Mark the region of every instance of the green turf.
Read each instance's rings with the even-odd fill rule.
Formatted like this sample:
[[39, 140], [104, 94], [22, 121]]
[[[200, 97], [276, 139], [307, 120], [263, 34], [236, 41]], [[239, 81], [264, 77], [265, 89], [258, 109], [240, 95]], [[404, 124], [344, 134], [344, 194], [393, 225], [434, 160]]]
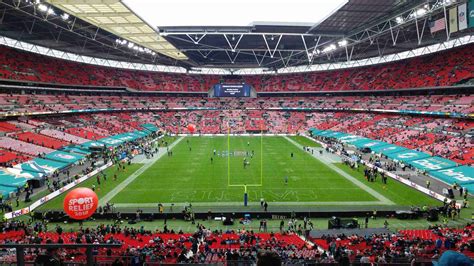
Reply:
[[303, 136], [291, 136], [289, 138], [295, 141], [301, 145], [308, 147], [320, 147], [322, 146], [318, 143]]
[[387, 181], [387, 185], [383, 184], [381, 178], [377, 178], [376, 182], [368, 182], [364, 177], [363, 167], [361, 167], [357, 170], [355, 170], [346, 165], [342, 163], [338, 163], [337, 166], [354, 177], [363, 182], [371, 188], [375, 190], [387, 198], [396, 203], [400, 205], [406, 206], [415, 205], [420, 206], [424, 205], [429, 206], [442, 206], [442, 202], [435, 199], [427, 196], [423, 193], [409, 187], [401, 183], [390, 178], [389, 177]]
[[[101, 177], [101, 183], [100, 187], [97, 183], [97, 180], [95, 176], [88, 179], [77, 186], [80, 187], [85, 187], [92, 188], [92, 184], [96, 186], [96, 194], [98, 195], [99, 199], [105, 195], [113, 189], [116, 185], [120, 183], [131, 174], [140, 168], [144, 164], [132, 164], [128, 166], [127, 165], [125, 171], [118, 171], [117, 167], [113, 166], [104, 171], [107, 177], [107, 181], [104, 181]], [[64, 193], [43, 205], [38, 209], [42, 211], [52, 209], [62, 209], [64, 198], [67, 193]], [[112, 180], [115, 173], [117, 173], [117, 181]]]
[[[293, 201], [377, 201], [372, 195], [355, 186], [350, 182], [308, 155], [282, 137], [244, 137], [231, 137], [229, 141], [227, 137], [191, 137], [183, 139], [174, 149], [172, 157], [165, 156], [112, 199], [116, 203], [194, 202], [241, 202], [243, 198], [244, 186], [234, 187], [228, 185], [248, 185], [249, 201], [259, 201], [261, 197], [268, 201], [286, 202]], [[227, 151], [229, 143], [231, 151], [254, 152], [253, 159], [249, 155], [250, 165], [246, 170], [243, 166], [243, 156], [224, 157], [213, 155], [213, 150], [222, 151]], [[288, 185], [284, 181], [284, 176], [288, 176]], [[251, 186], [260, 184], [263, 176], [263, 186]], [[294, 152], [294, 158], [290, 158], [290, 152]], [[212, 165], [210, 157], [214, 158]], [[331, 190], [335, 193], [326, 193]]]
[[[302, 202], [326, 202], [326, 204], [345, 202], [349, 204], [356, 201], [373, 202], [375, 206], [379, 203], [375, 197], [332, 170], [282, 137], [189, 137], [181, 140], [173, 149], [173, 157], [164, 156], [115, 196], [111, 201], [115, 203], [155, 203], [208, 202], [218, 204], [233, 204], [237, 202], [240, 206], [243, 198], [244, 188], [246, 183], [250, 202], [257, 202], [262, 198], [270, 202]], [[379, 181], [371, 184], [364, 179], [362, 170], [355, 171], [342, 164], [335, 164], [340, 168], [400, 206], [440, 205], [439, 202], [396, 181], [389, 179], [389, 183], [386, 187]], [[116, 170], [115, 166], [105, 171], [109, 179], [97, 191], [99, 198], [103, 197], [117, 185], [143, 165], [133, 164], [124, 172], [119, 172], [117, 181], [113, 182], [112, 177]], [[245, 170], [243, 164], [244, 156], [214, 156], [212, 151], [227, 151], [229, 144], [231, 151], [254, 152], [254, 156], [246, 156], [251, 163]], [[64, 194], [41, 207], [43, 209], [61, 209]], [[90, 187], [97, 182], [94, 176], [80, 185]], [[303, 137], [292, 137], [292, 139], [305, 146], [307, 139]], [[170, 144], [177, 138], [168, 138]], [[288, 185], [283, 179], [288, 175]], [[210, 157], [214, 159], [212, 165]], [[293, 153], [294, 157], [289, 156]]]
[[[242, 202], [244, 187], [231, 185], [247, 185], [248, 193], [250, 202], [257, 202], [262, 198], [270, 202], [326, 202], [338, 204], [356, 202], [374, 202], [375, 206], [379, 201], [373, 196], [298, 148], [283, 137], [229, 137], [192, 137], [185, 138], [173, 148], [173, 157], [164, 156], [112, 199], [113, 203], [146, 203], [215, 202], [215, 204], [231, 204], [231, 202]], [[396, 204], [405, 206], [425, 204], [433, 205], [438, 203], [408, 187], [394, 185], [393, 193], [399, 193], [400, 196], [392, 195], [382, 188], [367, 184], [376, 190], [384, 194]], [[250, 159], [250, 165], [246, 170], [243, 166], [243, 156], [224, 157], [213, 155], [213, 150], [221, 151], [226, 150], [230, 143], [230, 151], [254, 151], [255, 155]], [[299, 137], [293, 138], [302, 144], [309, 140]], [[288, 185], [284, 181], [284, 176], [288, 176]], [[294, 153], [294, 158], [290, 158], [290, 153]], [[215, 158], [211, 165], [211, 157]]]

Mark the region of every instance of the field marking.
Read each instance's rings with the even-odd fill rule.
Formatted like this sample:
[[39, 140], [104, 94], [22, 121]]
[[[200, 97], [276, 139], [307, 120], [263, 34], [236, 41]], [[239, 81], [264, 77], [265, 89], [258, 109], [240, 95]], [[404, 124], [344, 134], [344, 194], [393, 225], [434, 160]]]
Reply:
[[[322, 156], [316, 156], [313, 154], [312, 156], [324, 164], [328, 167], [347, 179], [353, 183], [379, 200], [382, 204], [387, 205], [395, 205], [395, 203], [385, 197], [381, 194], [369, 187], [365, 184], [361, 182], [341, 169], [332, 164]], [[291, 143], [301, 149], [303, 148], [303, 146], [289, 138], [285, 136], [284, 138]]]
[[[273, 206], [302, 206], [300, 205], [309, 206], [365, 206], [386, 205], [382, 203], [375, 201], [363, 201], [357, 202], [351, 201], [343, 202], [339, 201], [333, 202], [335, 201], [319, 202], [321, 201], [313, 202], [274, 202], [272, 201], [268, 203]], [[226, 206], [243, 206], [243, 200], [238, 202], [192, 202], [192, 206], [201, 207]], [[158, 207], [159, 202], [155, 203], [114, 203], [114, 207], [123, 208]], [[172, 203], [174, 207], [184, 206], [188, 206], [190, 202], [186, 202], [166, 203], [160, 202], [165, 206], [171, 206]], [[260, 202], [250, 202], [249, 200], [248, 205], [251, 206], [260, 206]]]
[[[154, 163], [160, 159], [166, 152], [166, 148], [160, 148], [158, 153], [156, 157], [151, 160], [125, 179], [124, 181], [119, 184], [113, 189], [103, 197], [99, 200], [99, 206], [106, 204], [108, 202], [139, 176], [149, 168], [154, 165]], [[179, 143], [185, 137], [180, 137], [172, 143], [169, 147], [169, 149], [171, 149]]]

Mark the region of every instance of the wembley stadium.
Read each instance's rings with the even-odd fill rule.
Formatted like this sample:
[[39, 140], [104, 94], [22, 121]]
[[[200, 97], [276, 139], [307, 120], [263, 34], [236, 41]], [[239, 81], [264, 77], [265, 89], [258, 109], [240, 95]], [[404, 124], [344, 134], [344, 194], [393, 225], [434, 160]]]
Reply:
[[474, 0], [241, 0], [1, 0], [0, 5], [0, 208], [0, 265], [165, 265], [169, 264], [242, 265], [473, 265], [474, 247], [472, 194], [474, 187]]

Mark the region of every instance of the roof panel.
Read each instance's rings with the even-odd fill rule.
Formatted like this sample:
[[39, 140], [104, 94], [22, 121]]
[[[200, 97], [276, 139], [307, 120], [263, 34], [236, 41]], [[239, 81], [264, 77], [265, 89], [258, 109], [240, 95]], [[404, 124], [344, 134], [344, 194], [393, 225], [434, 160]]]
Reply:
[[364, 25], [365, 26], [371, 23], [376, 19], [380, 19], [381, 17], [386, 16], [401, 9], [406, 9], [407, 6], [417, 4], [423, 2], [423, 0], [409, 0], [411, 1], [403, 0], [350, 0], [350, 1], [325, 20], [314, 27], [311, 31], [312, 33], [323, 32], [332, 32], [336, 34], [345, 34]]
[[[152, 28], [125, 6], [121, 1], [117, 0], [103, 1], [105, 0], [83, 0], [79, 1], [69, 0], [46, 0], [51, 4], [64, 11], [92, 24], [116, 35], [123, 39], [134, 42], [139, 45], [150, 49], [158, 53], [164, 54], [178, 60], [184, 60], [188, 58], [164, 39], [159, 37], [153, 28]], [[165, 50], [161, 49], [162, 43], [166, 43], [167, 47]], [[148, 36], [136, 36], [136, 34], [151, 34]], [[150, 36], [156, 36], [154, 38]]]

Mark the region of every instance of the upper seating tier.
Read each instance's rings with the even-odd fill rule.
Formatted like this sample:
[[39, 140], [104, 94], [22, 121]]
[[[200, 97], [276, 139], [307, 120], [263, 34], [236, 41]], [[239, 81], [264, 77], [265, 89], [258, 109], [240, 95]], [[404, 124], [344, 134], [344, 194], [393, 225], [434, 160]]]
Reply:
[[[374, 90], [431, 87], [452, 85], [467, 79], [474, 78], [474, 43], [441, 52], [380, 65], [319, 72], [313, 72], [293, 74], [244, 76], [241, 80], [249, 84], [259, 92], [278, 91], [330, 91], [353, 90]], [[13, 49], [8, 47], [0, 47], [0, 79], [42, 82], [59, 84], [118, 87], [126, 87], [143, 91], [167, 91], [206, 92], [224, 78], [218, 75], [199, 75], [162, 73], [130, 70], [98, 66], [68, 61]]]

